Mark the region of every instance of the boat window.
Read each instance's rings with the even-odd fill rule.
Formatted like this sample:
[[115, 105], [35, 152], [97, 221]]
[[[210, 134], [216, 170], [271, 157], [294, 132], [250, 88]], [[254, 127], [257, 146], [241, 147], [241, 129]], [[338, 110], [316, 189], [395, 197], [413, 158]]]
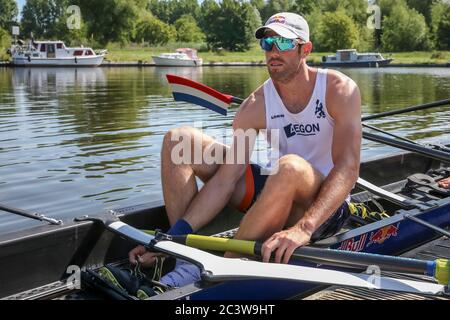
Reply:
[[336, 57], [332, 57], [331, 60], [336, 61]]
[[75, 50], [73, 55], [76, 56], [82, 56], [83, 54], [83, 50]]
[[91, 51], [93, 50], [86, 50], [85, 55], [88, 56], [94, 55], [95, 54]]
[[41, 44], [40, 51], [42, 52], [46, 52], [46, 44]]
[[57, 49], [62, 49], [63, 48], [62, 43], [57, 43]]

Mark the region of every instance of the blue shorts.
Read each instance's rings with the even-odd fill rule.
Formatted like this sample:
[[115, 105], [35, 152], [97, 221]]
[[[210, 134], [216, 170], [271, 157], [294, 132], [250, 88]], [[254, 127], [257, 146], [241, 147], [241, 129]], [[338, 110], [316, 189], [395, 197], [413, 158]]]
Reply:
[[[250, 164], [247, 168], [245, 176], [246, 190], [244, 197], [240, 205], [238, 206], [238, 210], [242, 212], [247, 212], [256, 201], [263, 189], [269, 175], [261, 175], [261, 166], [254, 164]], [[332, 216], [320, 226], [312, 236], [311, 241], [315, 242], [316, 241], [332, 236], [340, 230], [346, 222], [350, 216], [350, 211], [347, 202], [344, 202]]]

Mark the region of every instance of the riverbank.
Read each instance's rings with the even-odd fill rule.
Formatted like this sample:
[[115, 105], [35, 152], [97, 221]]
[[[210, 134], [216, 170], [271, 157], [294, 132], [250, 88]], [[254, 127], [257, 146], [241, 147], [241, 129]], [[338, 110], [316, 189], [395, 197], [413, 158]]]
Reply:
[[[109, 67], [150, 67], [155, 65], [151, 57], [164, 52], [174, 51], [169, 48], [154, 48], [128, 47], [126, 48], [109, 48], [107, 57], [102, 66]], [[259, 48], [254, 47], [250, 50], [245, 52], [228, 52], [224, 51], [218, 52], [200, 52], [199, 55], [204, 61], [204, 66], [265, 66], [264, 55]], [[395, 60], [387, 67], [450, 67], [450, 51], [437, 51], [433, 52], [413, 52], [391, 53], [382, 53], [385, 58], [391, 58]], [[327, 52], [321, 53], [317, 52], [313, 52], [308, 59], [308, 64], [312, 66], [321, 66], [322, 57], [333, 53]], [[0, 66], [7, 66], [7, 63], [0, 61]]]
[[[229, 52], [225, 51], [215, 52], [199, 52], [199, 56], [204, 60], [205, 65], [226, 65], [238, 63], [249, 65], [264, 65], [265, 56], [259, 47], [255, 47], [245, 52]], [[412, 52], [390, 53], [381, 53], [386, 58], [394, 58], [392, 65], [401, 66], [408, 66], [412, 65], [419, 66], [446, 66], [450, 61], [450, 51], [435, 51], [431, 52]], [[127, 48], [109, 48], [107, 60], [111, 62], [139, 62], [142, 64], [153, 64], [152, 56], [157, 55], [163, 52], [169, 52], [174, 50], [167, 48], [140, 48], [129, 47]], [[313, 52], [309, 57], [308, 61], [312, 65], [320, 65], [323, 56], [334, 54], [330, 52]]]

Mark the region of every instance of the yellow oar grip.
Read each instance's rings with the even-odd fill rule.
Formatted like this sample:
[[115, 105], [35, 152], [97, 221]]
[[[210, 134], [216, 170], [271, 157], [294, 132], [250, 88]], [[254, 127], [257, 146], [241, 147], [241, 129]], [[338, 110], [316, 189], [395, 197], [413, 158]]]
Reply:
[[[254, 255], [255, 241], [239, 240], [198, 235], [190, 234], [186, 236], [186, 245], [195, 248], [203, 250], [209, 250], [223, 252], [230, 252], [239, 253], [247, 255]], [[155, 235], [155, 231], [147, 230], [142, 230], [146, 233], [151, 235]]]
[[205, 250], [210, 250], [223, 252], [227, 251], [249, 255], [254, 255], [254, 248], [255, 242], [251, 241], [229, 239], [223, 238], [217, 238], [204, 236], [194, 235], [188, 235], [186, 242], [186, 245], [192, 247]]
[[446, 259], [438, 259], [437, 258], [436, 263], [435, 277], [439, 284], [445, 285], [449, 285], [450, 262], [450, 261]]

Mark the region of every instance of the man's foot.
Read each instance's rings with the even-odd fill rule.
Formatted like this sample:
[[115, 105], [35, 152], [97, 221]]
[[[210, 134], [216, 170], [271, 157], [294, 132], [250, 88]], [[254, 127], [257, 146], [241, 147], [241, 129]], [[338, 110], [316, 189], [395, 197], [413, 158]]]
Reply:
[[189, 284], [199, 281], [201, 279], [200, 270], [198, 267], [191, 263], [187, 262], [183, 260], [177, 259], [176, 264], [174, 270], [162, 277], [160, 281], [166, 285], [172, 287], [182, 287]]

